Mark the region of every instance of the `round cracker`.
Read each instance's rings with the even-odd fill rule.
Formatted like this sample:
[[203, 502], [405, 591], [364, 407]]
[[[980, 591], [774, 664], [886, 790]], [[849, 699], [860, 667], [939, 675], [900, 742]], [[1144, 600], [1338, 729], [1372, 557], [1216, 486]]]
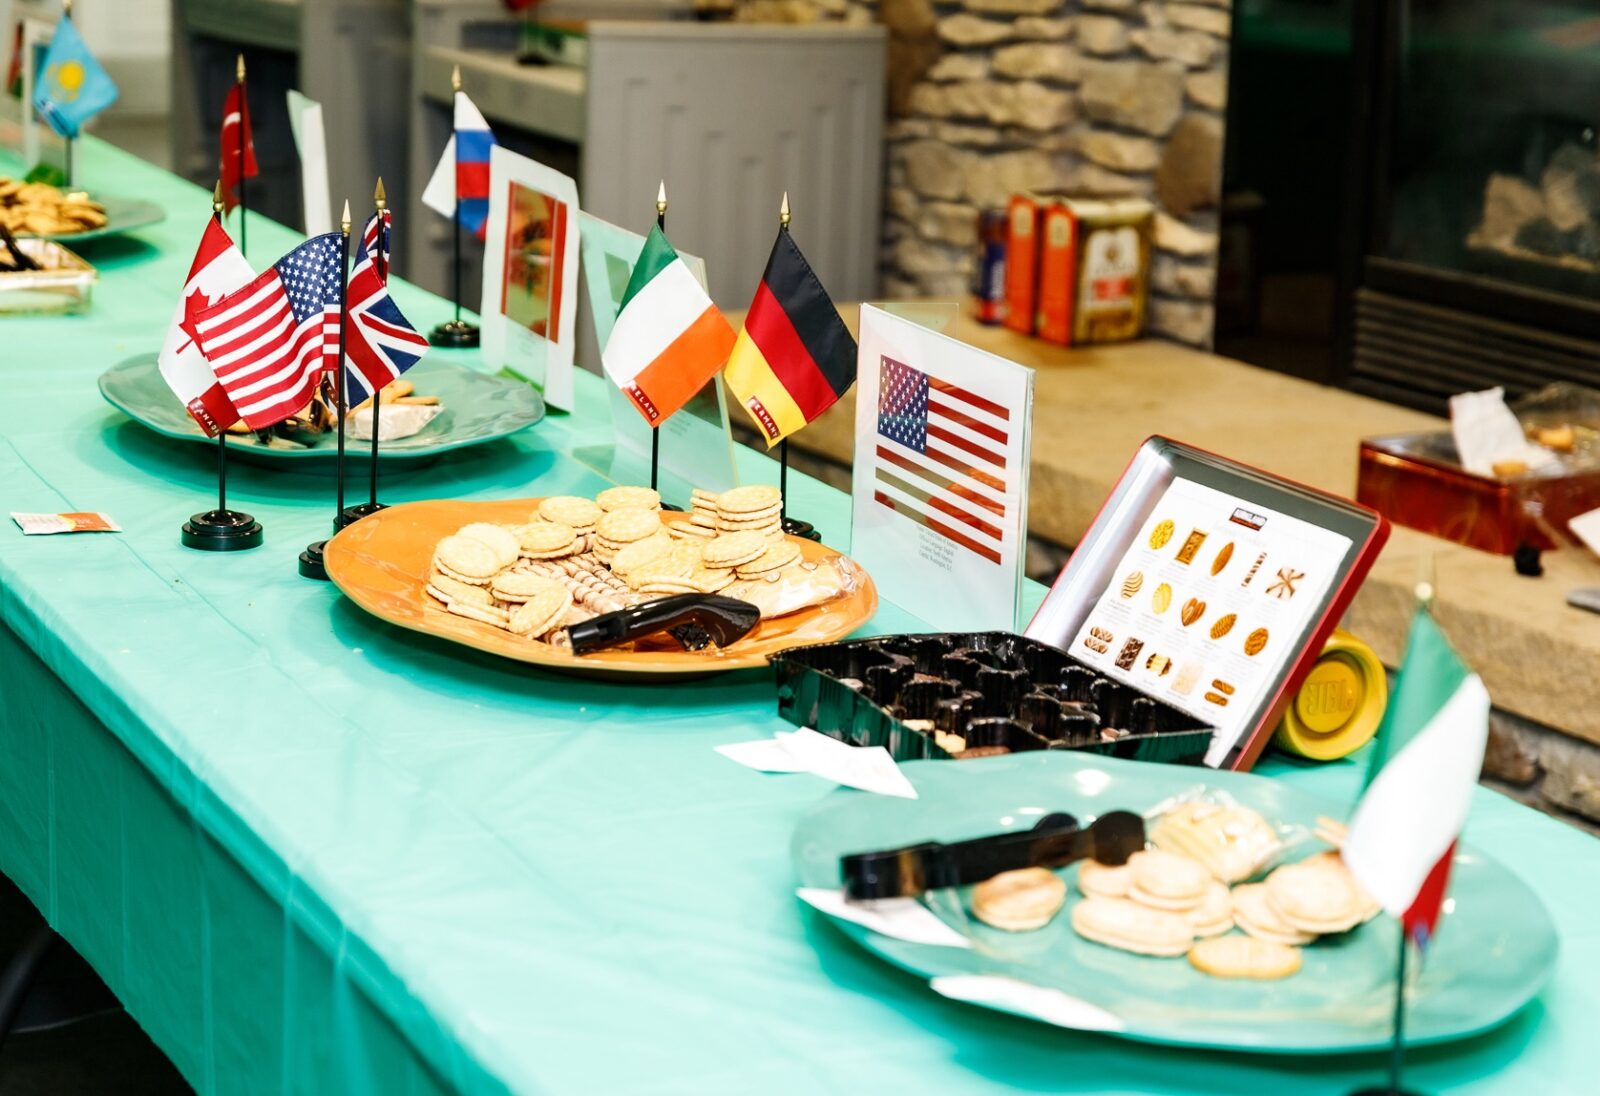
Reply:
[[1292, 945], [1309, 944], [1317, 938], [1315, 934], [1298, 930], [1282, 920], [1270, 902], [1264, 884], [1240, 884], [1231, 889], [1230, 896], [1234, 921], [1243, 931], [1256, 938], [1272, 942]]
[[618, 574], [625, 576], [631, 571], [671, 555], [672, 549], [675, 543], [670, 537], [653, 535], [640, 540], [629, 543], [618, 549], [611, 563], [612, 570]]
[[[1077, 882], [1078, 888], [1085, 896], [1119, 898], [1126, 898], [1133, 879], [1133, 857], [1128, 862], [1119, 866], [1105, 865], [1093, 860], [1084, 860], [1078, 868]], [[1134, 853], [1134, 859], [1142, 854]]]
[[799, 560], [801, 553], [799, 547], [792, 542], [786, 540], [768, 545], [755, 560], [737, 566], [738, 573], [742, 576], [755, 575], [777, 570]]
[[1183, 955], [1192, 946], [1194, 938], [1193, 927], [1179, 914], [1150, 909], [1126, 899], [1091, 897], [1082, 900], [1072, 909], [1071, 922], [1074, 931], [1091, 941], [1122, 950], [1148, 955], [1169, 957]]
[[568, 524], [545, 520], [536, 520], [515, 528], [516, 539], [521, 553], [536, 557], [544, 553], [572, 547], [576, 539], [576, 531]]
[[637, 486], [617, 486], [605, 490], [599, 493], [594, 500], [601, 510], [609, 512], [632, 509], [659, 510], [661, 503], [659, 493], [650, 488]]
[[[435, 549], [435, 562], [439, 570], [454, 577], [485, 580], [504, 567], [509, 561], [503, 559], [501, 552], [480, 539], [459, 534], [448, 535], [439, 541]], [[515, 540], [511, 539], [512, 559], [515, 560]]]
[[1275, 980], [1290, 976], [1302, 968], [1299, 948], [1279, 943], [1274, 943], [1245, 936], [1222, 936], [1199, 941], [1189, 953], [1189, 962], [1197, 969], [1215, 977], [1236, 979]]
[[505, 610], [473, 604], [459, 600], [453, 600], [446, 603], [446, 608], [450, 613], [480, 622], [503, 628], [506, 626], [507, 614]]
[[663, 527], [658, 511], [644, 509], [622, 509], [605, 512], [596, 522], [596, 535], [601, 541], [618, 547], [622, 545], [643, 539]]
[[569, 495], [565, 496], [551, 496], [541, 500], [532, 519], [565, 524], [575, 529], [586, 529], [594, 526], [603, 511], [599, 505], [590, 499]]
[[460, 600], [486, 607], [492, 606], [494, 600], [489, 590], [482, 586], [467, 583], [443, 573], [435, 569], [428, 579], [428, 592], [437, 594], [442, 601]]
[[1203, 865], [1188, 857], [1159, 850], [1151, 850], [1139, 857], [1130, 889], [1130, 897], [1150, 900], [1148, 904], [1164, 908], [1188, 908], [1198, 903], [1205, 894], [1213, 878]]
[[1273, 909], [1286, 924], [1299, 931], [1326, 934], [1344, 932], [1360, 923], [1364, 919], [1367, 903], [1348, 872], [1325, 861], [1309, 860], [1300, 863], [1285, 865], [1273, 871], [1265, 880], [1267, 897]]
[[1066, 885], [1055, 873], [1041, 867], [1030, 867], [1001, 873], [975, 885], [972, 891], [972, 912], [979, 920], [995, 928], [1010, 932], [1036, 931], [1051, 921], [1065, 901]]
[[518, 545], [517, 537], [506, 527], [486, 522], [477, 522], [466, 525], [456, 531], [456, 536], [467, 537], [478, 540], [493, 549], [502, 562], [500, 566], [506, 566], [515, 561]]
[[767, 548], [765, 541], [757, 534], [746, 532], [739, 532], [721, 535], [711, 540], [705, 547], [704, 562], [708, 567], [734, 567], [756, 560]]
[[545, 634], [561, 620], [572, 603], [570, 594], [565, 587], [552, 581], [548, 587], [528, 599], [511, 612], [507, 625], [508, 629], [518, 634], [532, 638]]
[[525, 602], [538, 595], [542, 591], [551, 587], [566, 589], [563, 585], [548, 577], [528, 571], [509, 571], [496, 576], [492, 581], [489, 589], [495, 597], [508, 602]]
[[778, 488], [770, 485], [758, 484], [733, 488], [722, 493], [717, 500], [718, 509], [725, 515], [737, 515], [765, 510], [772, 506], [781, 504], [782, 497]]

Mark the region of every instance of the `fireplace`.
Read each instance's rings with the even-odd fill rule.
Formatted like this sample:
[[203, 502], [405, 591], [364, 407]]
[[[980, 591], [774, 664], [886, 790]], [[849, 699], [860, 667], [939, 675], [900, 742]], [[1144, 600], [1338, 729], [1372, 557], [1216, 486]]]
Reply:
[[1357, 390], [1435, 411], [1452, 392], [1501, 384], [1515, 394], [1559, 379], [1600, 384], [1600, 10], [1563, 0], [1365, 0], [1354, 7], [1353, 72], [1367, 75], [1370, 98], [1359, 113], [1351, 170], [1360, 174], [1339, 318], [1346, 383]]

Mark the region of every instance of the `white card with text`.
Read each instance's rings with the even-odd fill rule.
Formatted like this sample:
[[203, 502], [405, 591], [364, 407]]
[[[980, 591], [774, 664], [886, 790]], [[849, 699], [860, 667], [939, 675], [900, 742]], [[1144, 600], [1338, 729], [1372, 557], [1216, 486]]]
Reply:
[[918, 615], [940, 630], [1009, 630], [1017, 628], [1025, 554], [1034, 371], [869, 305], [861, 306], [851, 555], [869, 571], [883, 598]]

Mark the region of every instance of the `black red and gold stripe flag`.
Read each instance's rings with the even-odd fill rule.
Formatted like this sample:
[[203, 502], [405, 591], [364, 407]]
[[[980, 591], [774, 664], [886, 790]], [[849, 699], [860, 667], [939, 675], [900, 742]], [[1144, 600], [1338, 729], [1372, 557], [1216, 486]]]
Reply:
[[856, 344], [821, 284], [786, 229], [779, 233], [761, 282], [725, 368], [724, 381], [767, 439], [769, 447], [816, 419], [848, 390], [856, 378]]

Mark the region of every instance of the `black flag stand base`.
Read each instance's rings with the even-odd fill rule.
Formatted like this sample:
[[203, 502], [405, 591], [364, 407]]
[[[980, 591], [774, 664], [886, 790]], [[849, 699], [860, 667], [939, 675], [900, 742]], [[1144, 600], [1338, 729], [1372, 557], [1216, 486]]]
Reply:
[[264, 540], [263, 527], [250, 514], [231, 510], [215, 510], [193, 515], [182, 527], [181, 541], [184, 546], [197, 550], [223, 552], [252, 549], [260, 546]]
[[334, 523], [336, 531], [345, 527], [361, 519], [376, 513], [386, 508], [388, 504], [368, 502], [347, 507], [342, 511]]
[[430, 344], [437, 347], [461, 349], [478, 347], [480, 340], [480, 329], [475, 325], [459, 319], [441, 323], [434, 327], [428, 336]]
[[298, 557], [298, 570], [300, 575], [307, 578], [324, 581], [328, 580], [324, 558], [324, 551], [327, 541], [318, 541], [309, 545]]

